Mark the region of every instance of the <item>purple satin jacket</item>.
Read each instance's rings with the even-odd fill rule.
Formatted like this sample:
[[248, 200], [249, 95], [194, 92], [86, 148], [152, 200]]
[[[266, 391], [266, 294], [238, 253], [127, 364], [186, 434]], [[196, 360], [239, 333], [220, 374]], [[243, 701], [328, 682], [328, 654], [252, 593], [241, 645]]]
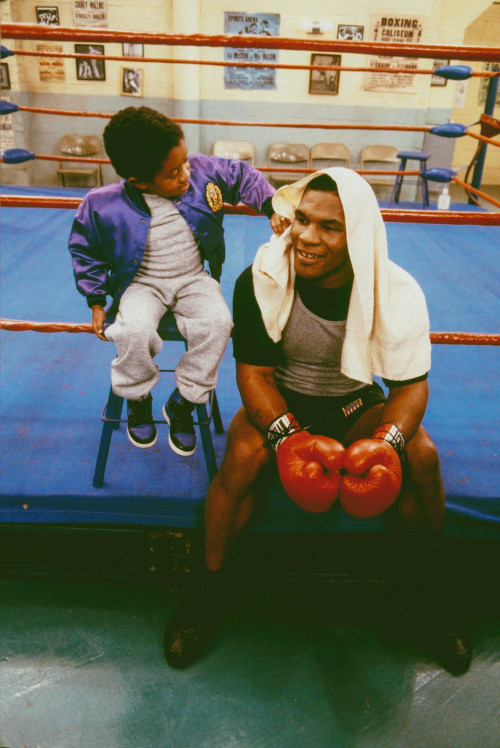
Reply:
[[[95, 304], [106, 306], [108, 296], [112, 296], [112, 302], [107, 312], [108, 316], [116, 314], [120, 298], [135, 276], [142, 261], [151, 219], [150, 212], [141, 192], [125, 181], [90, 190], [78, 209], [72, 227], [69, 243], [77, 289], [86, 299], [89, 307]], [[241, 202], [269, 217], [273, 214], [271, 198], [275, 190], [258, 171], [246, 162], [195, 154], [189, 158], [191, 168], [189, 190], [173, 202], [192, 230], [199, 247], [201, 258], [207, 261], [212, 276], [219, 281], [225, 254], [223, 226], [223, 202], [235, 205]]]

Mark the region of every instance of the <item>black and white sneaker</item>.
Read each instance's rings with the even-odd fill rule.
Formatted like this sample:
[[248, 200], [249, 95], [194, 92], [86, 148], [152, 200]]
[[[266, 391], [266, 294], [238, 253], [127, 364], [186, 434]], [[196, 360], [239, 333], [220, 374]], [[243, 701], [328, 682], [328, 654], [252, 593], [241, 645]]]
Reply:
[[157, 431], [153, 420], [152, 411], [152, 397], [150, 393], [145, 398], [138, 400], [127, 400], [127, 407], [128, 421], [127, 434], [130, 441], [134, 446], [142, 449], [151, 447], [157, 442]]
[[169, 444], [172, 450], [177, 454], [183, 456], [189, 456], [194, 453], [196, 446], [196, 437], [192, 412], [194, 408], [194, 404], [184, 398], [176, 388], [170, 396], [167, 402], [163, 407], [162, 411], [165, 419], [170, 426], [169, 437]]

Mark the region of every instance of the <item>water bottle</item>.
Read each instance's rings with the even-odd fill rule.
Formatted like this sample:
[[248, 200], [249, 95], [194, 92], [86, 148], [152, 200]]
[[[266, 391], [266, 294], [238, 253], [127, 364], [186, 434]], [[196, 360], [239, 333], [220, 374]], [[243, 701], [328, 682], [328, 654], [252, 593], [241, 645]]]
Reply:
[[438, 210], [448, 210], [450, 206], [450, 197], [448, 187], [448, 185], [444, 185], [443, 189], [438, 198]]

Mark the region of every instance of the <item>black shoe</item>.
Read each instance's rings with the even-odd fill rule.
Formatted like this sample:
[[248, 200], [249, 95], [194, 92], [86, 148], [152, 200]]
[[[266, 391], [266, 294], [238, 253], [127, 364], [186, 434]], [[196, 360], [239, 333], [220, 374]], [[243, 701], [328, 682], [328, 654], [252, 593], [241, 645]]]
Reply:
[[465, 631], [454, 631], [450, 628], [448, 629], [442, 628], [431, 633], [428, 638], [428, 643], [431, 654], [437, 663], [451, 674], [455, 676], [459, 676], [465, 674], [469, 669], [472, 659], [472, 648], [469, 636]]
[[210, 600], [202, 593], [198, 599], [191, 598], [182, 602], [167, 625], [164, 638], [164, 653], [167, 661], [173, 668], [183, 668], [190, 664], [201, 655], [217, 631], [225, 614], [219, 600], [215, 599]]
[[128, 421], [127, 434], [129, 439], [133, 445], [139, 448], [148, 448], [154, 446], [157, 440], [157, 433], [152, 414], [152, 397], [150, 393], [145, 398], [138, 400], [127, 400], [127, 407]]
[[169, 444], [172, 450], [177, 454], [183, 456], [189, 456], [194, 453], [196, 445], [196, 437], [192, 412], [195, 405], [184, 398], [176, 388], [170, 396], [162, 411], [165, 419], [170, 426], [169, 435]]

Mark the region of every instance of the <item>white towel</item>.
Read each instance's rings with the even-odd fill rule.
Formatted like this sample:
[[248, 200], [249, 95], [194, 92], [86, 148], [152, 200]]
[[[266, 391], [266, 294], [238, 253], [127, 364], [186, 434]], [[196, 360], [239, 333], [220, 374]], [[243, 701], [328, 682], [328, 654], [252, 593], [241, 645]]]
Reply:
[[[405, 381], [425, 374], [430, 368], [429, 320], [424, 294], [414, 278], [388, 258], [387, 241], [384, 223], [372, 188], [362, 177], [352, 170], [341, 168], [330, 168], [310, 175], [294, 184], [281, 187], [272, 198], [275, 212], [292, 220], [305, 188], [309, 181], [321, 173], [326, 173], [335, 181], [345, 214], [348, 248], [354, 275], [354, 279], [346, 326], [341, 365], [341, 373], [355, 380], [370, 383], [374, 375], [397, 381]], [[295, 275], [289, 228], [279, 237], [273, 235], [268, 243], [259, 248], [253, 264], [254, 289], [267, 332], [273, 341], [279, 341], [293, 303]]]

